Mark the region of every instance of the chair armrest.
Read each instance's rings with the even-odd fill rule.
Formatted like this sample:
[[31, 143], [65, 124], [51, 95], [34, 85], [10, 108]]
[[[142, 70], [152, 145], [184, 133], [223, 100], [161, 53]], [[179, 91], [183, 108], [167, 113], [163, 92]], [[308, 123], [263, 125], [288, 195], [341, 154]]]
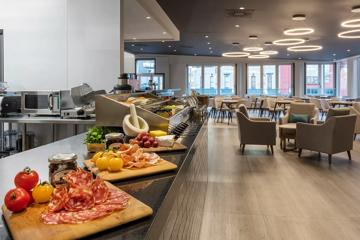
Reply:
[[264, 121], [268, 122], [272, 120], [269, 118], [250, 118], [250, 120], [255, 121], [263, 121], [264, 123]]
[[322, 124], [297, 123], [296, 138], [296, 144], [298, 148], [327, 153], [331, 153], [332, 141], [332, 135], [333, 133], [331, 125], [326, 123]]

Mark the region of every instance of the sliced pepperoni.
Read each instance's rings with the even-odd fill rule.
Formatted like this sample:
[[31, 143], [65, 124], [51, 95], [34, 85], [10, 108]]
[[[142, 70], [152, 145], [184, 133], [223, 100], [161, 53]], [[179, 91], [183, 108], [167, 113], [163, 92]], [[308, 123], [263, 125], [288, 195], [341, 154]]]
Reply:
[[51, 199], [49, 204], [48, 205], [48, 211], [51, 212], [57, 212], [63, 209], [68, 199], [68, 195], [67, 190], [65, 187], [56, 187], [54, 191]]
[[69, 200], [65, 203], [64, 208], [68, 211], [79, 211], [92, 208], [95, 204], [94, 198], [92, 193], [93, 192], [87, 189], [75, 188], [70, 188], [68, 194]]
[[91, 173], [86, 171], [85, 170], [81, 168], [77, 168], [77, 170], [70, 171], [70, 172], [62, 178], [72, 187], [83, 187], [90, 188], [93, 181], [93, 178]]
[[94, 198], [96, 204], [99, 204], [103, 202], [108, 198], [109, 194], [109, 190], [107, 186], [104, 181], [99, 178], [96, 178], [94, 182], [92, 184], [91, 188]]

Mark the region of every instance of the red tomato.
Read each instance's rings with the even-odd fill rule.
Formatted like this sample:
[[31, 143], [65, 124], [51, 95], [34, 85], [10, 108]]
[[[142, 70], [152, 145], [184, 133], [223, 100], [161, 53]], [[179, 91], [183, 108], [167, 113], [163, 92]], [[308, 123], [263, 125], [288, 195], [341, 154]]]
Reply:
[[10, 211], [15, 212], [19, 212], [25, 209], [30, 203], [30, 196], [28, 192], [25, 189], [21, 188], [17, 188], [9, 190], [6, 195], [4, 201], [6, 206]]
[[28, 191], [29, 191], [34, 188], [37, 184], [39, 180], [39, 177], [37, 172], [33, 170], [28, 167], [26, 167], [23, 171], [19, 172], [15, 177], [14, 181], [16, 186], [19, 187], [23, 188]]

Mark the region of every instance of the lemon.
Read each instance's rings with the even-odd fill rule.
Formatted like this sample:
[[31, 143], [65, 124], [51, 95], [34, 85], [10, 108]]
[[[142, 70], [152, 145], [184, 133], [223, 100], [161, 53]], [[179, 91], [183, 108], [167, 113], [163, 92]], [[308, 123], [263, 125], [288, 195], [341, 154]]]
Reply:
[[121, 170], [123, 166], [123, 160], [120, 158], [114, 157], [114, 158], [109, 159], [108, 170], [112, 172], [116, 172]]
[[109, 158], [107, 157], [101, 157], [97, 159], [96, 163], [96, 167], [97, 167], [99, 171], [103, 171], [108, 169], [109, 163]]
[[103, 155], [103, 152], [101, 151], [99, 152], [98, 152], [93, 156], [92, 160], [96, 165], [96, 161]]

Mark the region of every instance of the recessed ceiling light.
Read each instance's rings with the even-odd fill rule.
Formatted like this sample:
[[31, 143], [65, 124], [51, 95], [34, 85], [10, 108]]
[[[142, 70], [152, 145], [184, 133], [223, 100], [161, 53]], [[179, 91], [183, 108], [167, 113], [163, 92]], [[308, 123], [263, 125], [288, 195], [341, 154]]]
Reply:
[[287, 54], [287, 56], [290, 56], [290, 54]]
[[295, 28], [291, 29], [288, 29], [283, 32], [286, 35], [294, 36], [305, 35], [310, 34], [314, 32], [314, 29], [310, 28]]
[[232, 45], [235, 46], [239, 46], [241, 44], [238, 42], [233, 42]]
[[196, 52], [194, 55], [195, 56], [197, 56]]
[[360, 38], [360, 35], [351, 35], [349, 34], [356, 33], [360, 32], [360, 29], [353, 29], [355, 30], [351, 30], [339, 33], [338, 36], [339, 38], [343, 38], [354, 39]]
[[306, 15], [304, 14], [295, 14], [292, 16], [292, 20], [297, 21], [302, 21], [306, 19]]
[[204, 36], [205, 38], [209, 38], [209, 36], [207, 35]]
[[322, 48], [322, 46], [316, 45], [303, 45], [299, 46], [294, 46], [287, 48], [288, 51], [299, 52], [315, 51], [323, 49]]
[[301, 60], [303, 58], [299, 57], [298, 59]]
[[176, 52], [178, 50], [174, 49], [173, 51]]
[[304, 39], [298, 39], [294, 38], [296, 39], [281, 39], [274, 41], [273, 42], [274, 45], [288, 46], [301, 44], [306, 42], [305, 41]]
[[230, 57], [234, 58], [241, 57], [246, 57], [250, 55], [250, 53], [244, 52], [226, 52], [221, 55], [224, 57]]
[[147, 16], [146, 19], [151, 19], [151, 17], [149, 16]]
[[209, 45], [212, 43], [208, 42], [206, 43]]
[[134, 37], [131, 39], [135, 40], [138, 38]]
[[249, 38], [250, 39], [254, 40], [259, 38], [257, 37], [259, 36], [254, 35], [250, 35]]
[[170, 48], [173, 46], [169, 45], [167, 46]]
[[273, 43], [268, 41], [263, 44], [265, 45], [273, 45], [271, 44]]
[[345, 51], [349, 52], [352, 50], [348, 49]]
[[209, 50], [213, 49], [211, 48], [213, 47], [209, 47]]
[[143, 48], [140, 48], [141, 51], [143, 51]]
[[237, 28], [241, 27], [237, 24], [234, 26]]
[[360, 19], [354, 19], [352, 20], [348, 20], [341, 23], [341, 26], [344, 27], [349, 28], [353, 28], [360, 27]]
[[333, 53], [333, 56], [336, 56], [336, 53]]
[[356, 13], [360, 13], [360, 5], [359, 5], [352, 7], [352, 8], [351, 12]]
[[271, 50], [267, 50], [265, 51], [261, 51], [260, 54], [263, 55], [274, 55], [278, 54], [278, 51]]
[[163, 43], [166, 41], [164, 40], [160, 41]]
[[164, 32], [161, 33], [164, 35], [166, 35], [168, 33], [164, 31]]
[[265, 59], [271, 57], [268, 55], [264, 55], [258, 54], [260, 55], [252, 55], [248, 56], [248, 58], [255, 59]]
[[134, 45], [136, 44], [131, 44], [132, 47], [136, 46]]
[[243, 10], [245, 9], [245, 7], [241, 7], [238, 9]]
[[260, 47], [246, 47], [242, 49], [244, 50], [242, 51], [247, 51], [252, 52], [261, 51], [264, 49]]

